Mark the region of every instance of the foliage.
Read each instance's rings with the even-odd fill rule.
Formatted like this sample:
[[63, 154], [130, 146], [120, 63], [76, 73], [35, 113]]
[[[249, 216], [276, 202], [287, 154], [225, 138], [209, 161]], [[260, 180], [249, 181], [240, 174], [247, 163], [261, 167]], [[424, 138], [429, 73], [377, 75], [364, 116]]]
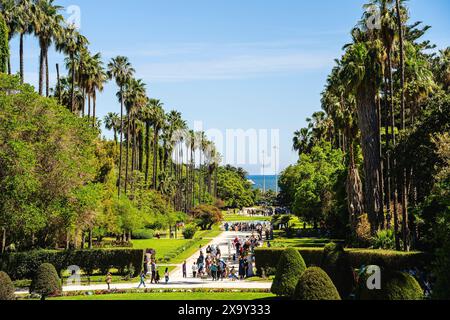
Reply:
[[317, 267], [313, 267], [307, 269], [300, 277], [293, 296], [297, 300], [341, 300], [341, 299], [337, 290], [329, 276], [321, 269]]
[[94, 141], [98, 133], [83, 119], [78, 118], [62, 107], [58, 106], [55, 100], [41, 97], [29, 85], [20, 85], [20, 78], [0, 74], [0, 153], [0, 225], [6, 226], [9, 243], [15, 243], [18, 250], [31, 246], [34, 239], [42, 246], [54, 245], [57, 237], [65, 235], [77, 221], [82, 220], [84, 212], [71, 210], [68, 204], [76, 191], [93, 179], [96, 170], [95, 147]]
[[288, 248], [282, 252], [279, 260], [277, 266], [275, 277], [271, 288], [271, 292], [279, 296], [292, 296], [293, 293], [300, 277], [306, 268], [305, 262], [300, 254], [296, 249], [292, 248]]
[[183, 235], [185, 239], [193, 239], [195, 235], [196, 231], [197, 233], [198, 227], [195, 225], [188, 225], [184, 228], [183, 233]]
[[0, 263], [0, 270], [4, 271], [10, 275], [12, 279], [16, 280], [21, 279], [32, 279], [39, 266], [44, 263], [50, 263], [55, 267], [59, 274], [72, 265], [76, 265], [88, 274], [92, 274], [95, 270], [99, 270], [105, 275], [109, 269], [113, 268], [118, 270], [120, 274], [125, 274], [127, 269], [131, 264], [135, 270], [134, 276], [136, 276], [141, 272], [143, 263], [143, 250], [129, 249], [124, 249], [104, 250], [100, 250], [64, 251], [49, 251], [43, 250], [6, 254], [1, 256]]
[[226, 207], [233, 208], [238, 208], [249, 207], [253, 205], [255, 200], [251, 184], [247, 180], [245, 172], [242, 172], [235, 168], [231, 167], [220, 167], [218, 173], [218, 198], [219, 198], [225, 201]]
[[348, 252], [345, 252], [343, 247], [340, 244], [330, 243], [324, 247], [322, 259], [321, 263], [321, 267], [328, 275], [332, 280], [334, 284], [337, 288], [341, 297], [346, 298], [352, 293], [355, 283], [353, 269], [350, 263]]
[[0, 73], [6, 73], [7, 71], [7, 63], [9, 56], [9, 45], [8, 28], [6, 24], [2, 14], [0, 12]]
[[15, 288], [13, 283], [7, 273], [0, 271], [0, 301], [5, 300], [15, 300]]
[[388, 230], [382, 230], [378, 231], [376, 235], [372, 240], [372, 247], [375, 249], [395, 250], [395, 238], [394, 231], [390, 229], [386, 229]]
[[155, 231], [151, 229], [138, 229], [140, 230], [133, 231], [132, 234], [133, 238], [136, 239], [153, 239], [154, 237]]
[[45, 300], [45, 297], [59, 295], [62, 291], [62, 286], [61, 281], [55, 268], [52, 264], [48, 263], [43, 263], [37, 268], [36, 273], [31, 284], [30, 289], [30, 293], [36, 293], [41, 295]]
[[341, 151], [332, 148], [331, 143], [323, 142], [313, 147], [310, 154], [302, 154], [301, 159], [297, 165], [289, 168], [282, 173], [280, 180], [281, 194], [280, 198], [293, 201], [286, 204], [291, 207], [294, 212], [308, 222], [316, 224], [321, 221], [326, 220], [328, 216], [335, 210], [335, 194], [333, 189], [338, 177], [340, 171], [344, 170], [343, 161], [343, 155]]
[[209, 205], [201, 205], [194, 208], [190, 211], [190, 216], [198, 227], [199, 227], [203, 230], [210, 230], [213, 225], [223, 220], [223, 216], [221, 211], [216, 207]]
[[422, 300], [424, 296], [423, 291], [416, 279], [407, 273], [401, 272], [389, 272], [383, 271], [381, 278], [381, 290], [369, 290], [367, 287], [367, 275], [360, 277], [357, 293], [357, 298], [363, 300]]
[[[420, 269], [428, 265], [432, 256], [422, 252], [401, 252], [385, 250], [359, 249], [346, 249], [350, 261], [350, 265], [354, 268], [360, 268], [361, 266], [374, 265], [384, 266], [387, 270], [401, 270], [412, 269], [416, 267]], [[273, 275], [281, 255], [284, 250], [283, 248], [258, 248], [254, 250], [257, 270], [257, 275], [262, 275], [263, 271], [267, 275]], [[294, 248], [299, 251], [305, 262], [308, 267], [315, 266], [320, 266], [322, 261], [323, 252], [322, 248], [301, 248]]]

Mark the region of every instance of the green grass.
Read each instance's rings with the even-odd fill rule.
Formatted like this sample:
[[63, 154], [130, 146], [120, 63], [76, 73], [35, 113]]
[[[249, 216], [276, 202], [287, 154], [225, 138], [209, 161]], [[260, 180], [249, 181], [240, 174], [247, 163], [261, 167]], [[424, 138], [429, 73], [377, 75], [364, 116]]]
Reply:
[[135, 293], [113, 294], [86, 296], [68, 296], [55, 298], [51, 300], [161, 300], [165, 301], [170, 300], [246, 300], [253, 300], [260, 299], [275, 298], [274, 294], [257, 292], [223, 292], [219, 293], [203, 292], [169, 292], [167, 293]]
[[[275, 248], [280, 247], [323, 247], [329, 243], [332, 242], [341, 242], [342, 240], [331, 239], [323, 238], [291, 238], [293, 239], [287, 238], [275, 238], [275, 240], [271, 241], [271, 245]], [[265, 243], [263, 247], [267, 247], [267, 243]]]

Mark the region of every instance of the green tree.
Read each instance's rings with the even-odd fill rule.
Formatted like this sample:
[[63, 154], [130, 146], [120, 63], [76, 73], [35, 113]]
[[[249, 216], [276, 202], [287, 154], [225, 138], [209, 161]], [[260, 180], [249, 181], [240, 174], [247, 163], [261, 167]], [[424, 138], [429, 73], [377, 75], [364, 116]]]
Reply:
[[6, 73], [8, 68], [9, 50], [8, 32], [8, 28], [2, 15], [0, 13], [0, 72], [5, 73]]

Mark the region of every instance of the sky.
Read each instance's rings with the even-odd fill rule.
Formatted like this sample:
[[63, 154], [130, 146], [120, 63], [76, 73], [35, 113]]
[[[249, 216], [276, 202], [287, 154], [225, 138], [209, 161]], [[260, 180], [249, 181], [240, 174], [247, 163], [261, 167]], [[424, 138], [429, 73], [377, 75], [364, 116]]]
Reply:
[[[206, 131], [216, 143], [224, 158], [224, 162], [243, 167], [252, 174], [273, 174], [296, 162], [298, 157], [292, 149], [292, 138], [295, 131], [305, 126], [305, 119], [320, 108], [320, 95], [335, 58], [341, 57], [343, 45], [350, 41], [349, 32], [361, 16], [364, 0], [329, 0], [315, 1], [293, 0], [132, 0], [128, 1], [110, 0], [59, 0], [55, 2], [67, 8], [75, 6], [71, 12], [63, 12], [67, 19], [79, 11], [80, 32], [89, 39], [91, 53], [101, 52], [105, 64], [116, 55], [127, 55], [136, 70], [136, 77], [145, 80], [149, 97], [161, 99], [167, 111], [175, 109], [181, 112], [189, 127]], [[432, 26], [426, 37], [440, 48], [450, 46], [450, 0], [410, 0], [408, 4], [412, 20], [421, 21]], [[35, 37], [27, 36], [25, 42], [25, 81], [37, 85], [39, 46]], [[109, 112], [120, 112], [120, 107], [116, 98], [117, 86], [111, 81], [97, 99], [98, 116], [102, 117]], [[63, 56], [51, 50], [49, 56], [51, 84], [56, 82], [55, 63], [63, 64]], [[13, 70], [19, 70], [18, 39], [13, 39], [11, 46]], [[233, 144], [233, 134], [249, 134], [246, 145]], [[103, 135], [109, 138], [113, 135], [104, 130]]]

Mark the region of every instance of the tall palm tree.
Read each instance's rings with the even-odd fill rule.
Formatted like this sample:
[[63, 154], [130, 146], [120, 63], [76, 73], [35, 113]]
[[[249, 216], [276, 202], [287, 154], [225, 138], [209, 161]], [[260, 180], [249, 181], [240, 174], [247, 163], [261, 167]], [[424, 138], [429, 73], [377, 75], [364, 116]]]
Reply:
[[159, 140], [159, 136], [161, 131], [164, 126], [166, 118], [165, 113], [163, 108], [163, 104], [160, 100], [154, 99], [150, 99], [149, 104], [151, 121], [153, 128], [153, 168], [152, 187], [155, 191], [158, 187], [157, 183], [158, 173], [158, 162]]
[[[132, 124], [132, 120], [136, 117], [142, 107], [146, 104], [147, 100], [145, 88], [145, 84], [142, 80], [130, 79], [126, 85], [122, 95], [118, 94], [119, 100], [122, 96], [127, 112], [127, 134], [126, 157], [125, 187], [124, 190], [126, 195], [127, 190], [129, 167], [129, 156], [130, 142], [135, 138], [134, 121]], [[134, 149], [135, 143], [133, 143], [133, 151]], [[131, 162], [134, 164], [134, 161]]]
[[124, 88], [128, 81], [131, 79], [135, 72], [130, 63], [127, 57], [119, 56], [115, 58], [113, 58], [107, 67], [107, 76], [110, 80], [114, 78], [119, 88], [119, 100], [121, 104], [120, 123], [120, 152], [118, 184], [118, 197], [121, 193], [121, 176], [122, 170], [123, 148], [123, 112], [124, 103], [123, 94]]
[[[70, 108], [72, 112], [76, 112], [75, 105], [76, 78], [79, 66], [81, 60], [80, 57], [83, 53], [87, 52], [87, 46], [89, 42], [86, 37], [80, 34], [72, 24], [66, 28], [62, 29], [59, 35], [58, 41], [56, 45], [57, 50], [64, 52], [68, 57], [66, 61], [66, 66], [71, 66], [69, 69], [71, 76], [71, 95]], [[78, 85], [80, 86], [80, 82]]]
[[34, 4], [32, 0], [20, 0], [17, 6], [18, 12], [17, 26], [17, 31], [20, 36], [19, 54], [20, 62], [20, 77], [23, 84], [24, 81], [24, 38], [26, 34], [31, 34], [33, 31], [33, 21], [34, 17], [32, 13]]
[[64, 8], [54, 4], [54, 0], [36, 0], [33, 10], [34, 17], [33, 22], [34, 31], [39, 40], [40, 50], [39, 73], [39, 93], [43, 95], [44, 80], [45, 78], [46, 90], [46, 96], [49, 96], [48, 58], [48, 50], [53, 40], [57, 39], [61, 34], [63, 30], [62, 27], [64, 20], [63, 16], [59, 12]]
[[373, 235], [378, 231], [379, 225], [380, 210], [382, 210], [380, 183], [380, 174], [379, 133], [378, 135], [379, 128], [376, 97], [381, 83], [384, 69], [384, 49], [380, 40], [374, 40], [372, 41], [358, 42], [348, 47], [343, 60], [343, 67], [342, 74], [346, 82], [349, 91], [353, 92], [356, 98], [358, 121], [358, 125], [361, 132], [361, 142], [364, 159], [365, 183], [365, 199], [366, 207], [371, 225], [371, 231]]
[[107, 130], [112, 130], [114, 134], [114, 141], [117, 146], [118, 140], [117, 133], [120, 129], [120, 119], [119, 114], [111, 112], [110, 112], [104, 117], [104, 121], [105, 127]]

